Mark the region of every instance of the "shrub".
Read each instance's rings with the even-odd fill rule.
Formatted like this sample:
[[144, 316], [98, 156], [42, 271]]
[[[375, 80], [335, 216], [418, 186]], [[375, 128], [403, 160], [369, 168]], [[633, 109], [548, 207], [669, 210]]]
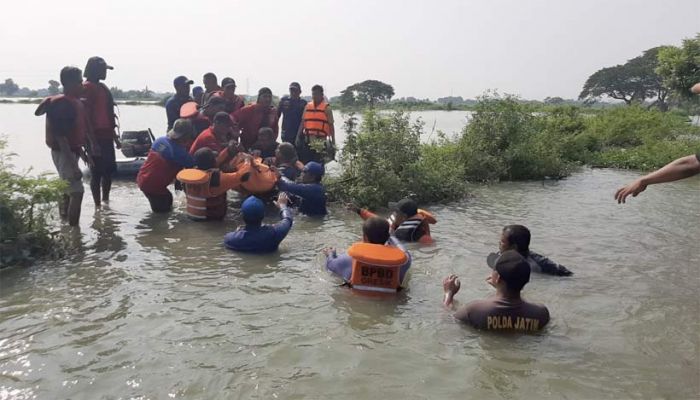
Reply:
[[43, 255], [48, 254], [56, 248], [54, 239], [49, 230], [49, 224], [52, 213], [50, 206], [58, 201], [62, 196], [66, 185], [63, 181], [43, 175], [32, 177], [25, 174], [18, 174], [13, 171], [11, 160], [14, 154], [6, 152], [6, 143], [5, 139], [0, 139], [0, 268], [10, 265], [25, 263]]
[[[339, 178], [328, 178], [326, 183], [332, 199], [355, 203], [358, 205], [373, 208], [386, 206], [388, 202], [397, 200], [409, 196], [420, 203], [453, 199], [463, 194], [465, 187], [460, 167], [455, 156], [447, 157], [450, 152], [455, 153], [445, 145], [436, 143], [426, 145], [420, 144], [420, 136], [423, 130], [423, 123], [419, 121], [411, 123], [408, 114], [398, 111], [385, 115], [370, 110], [366, 111], [358, 132], [352, 115], [345, 125], [347, 138], [340, 157], [342, 172]], [[441, 141], [448, 141], [442, 137]]]

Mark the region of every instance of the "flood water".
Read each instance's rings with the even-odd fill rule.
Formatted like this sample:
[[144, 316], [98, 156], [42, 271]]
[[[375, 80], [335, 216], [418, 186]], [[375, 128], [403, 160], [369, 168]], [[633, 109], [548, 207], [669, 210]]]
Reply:
[[[615, 188], [639, 175], [635, 172], [585, 169], [566, 180], [472, 186], [471, 196], [463, 201], [428, 207], [440, 221], [434, 228], [435, 246], [409, 245], [414, 258], [406, 290], [394, 299], [366, 299], [337, 286], [338, 281], [323, 270], [319, 251], [328, 245], [343, 249], [360, 238], [360, 219], [335, 205], [323, 221], [297, 215], [292, 231], [276, 254], [261, 256], [235, 254], [222, 247], [223, 234], [238, 227], [241, 219], [234, 208], [224, 222], [195, 223], [184, 218], [182, 193], [176, 200], [176, 211], [156, 217], [133, 182], [117, 182], [110, 207], [95, 213], [86, 193], [79, 234], [72, 234], [73, 254], [66, 260], [0, 271], [0, 399], [215, 399], [224, 398], [441, 399], [464, 398], [487, 399], [694, 399], [700, 397], [700, 256], [699, 251], [700, 179], [653, 187], [623, 207], [611, 199]], [[553, 320], [542, 334], [531, 336], [487, 335], [457, 323], [441, 305], [441, 278], [453, 272], [461, 277], [462, 289], [457, 297], [462, 303], [491, 294], [484, 257], [497, 248], [501, 227], [513, 223], [524, 223], [533, 231], [533, 247], [576, 272], [570, 279], [533, 275], [524, 297], [548, 305]], [[11, 149], [20, 154], [17, 166], [53, 169], [43, 141], [42, 120], [31, 115], [35, 105], [0, 105], [0, 132], [8, 135]], [[121, 106], [124, 129], [158, 128], [164, 124], [163, 108]], [[460, 129], [466, 113], [422, 112], [446, 132]]]

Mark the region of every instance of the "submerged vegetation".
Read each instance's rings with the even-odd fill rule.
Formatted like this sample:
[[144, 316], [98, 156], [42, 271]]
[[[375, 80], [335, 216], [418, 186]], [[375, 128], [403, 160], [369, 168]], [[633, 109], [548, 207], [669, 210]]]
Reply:
[[487, 182], [503, 180], [522, 180], [566, 177], [580, 165], [641, 169], [652, 169], [660, 167], [676, 158], [700, 151], [700, 128], [690, 125], [687, 116], [650, 109], [635, 105], [604, 110], [589, 115], [586, 109], [573, 106], [553, 106], [544, 111], [522, 102], [514, 96], [488, 93], [479, 99], [468, 124], [456, 138], [448, 138], [443, 135], [428, 143], [422, 143], [423, 123], [419, 121], [411, 123], [407, 113], [400, 111], [384, 114], [371, 110], [366, 111], [359, 128], [352, 113], [345, 125], [347, 138], [339, 161], [342, 171], [339, 177], [328, 179], [329, 191], [334, 199], [374, 208], [386, 206], [388, 202], [410, 196], [420, 203], [452, 200], [465, 195], [467, 182]]
[[0, 268], [10, 265], [27, 263], [39, 257], [49, 255], [57, 249], [57, 240], [50, 230], [50, 221], [53, 214], [53, 208], [62, 196], [65, 188], [65, 183], [59, 179], [42, 175], [34, 177], [13, 172], [13, 167], [10, 162], [14, 154], [6, 152], [6, 143], [5, 139], [0, 139]]

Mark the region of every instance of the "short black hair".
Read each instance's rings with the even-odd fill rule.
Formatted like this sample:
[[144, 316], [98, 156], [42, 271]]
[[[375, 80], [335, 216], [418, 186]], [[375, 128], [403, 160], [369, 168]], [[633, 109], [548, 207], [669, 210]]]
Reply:
[[217, 80], [217, 76], [212, 72], [208, 72], [203, 75], [204, 80], [205, 79], [210, 78], [214, 78], [212, 79]]
[[388, 241], [390, 236], [389, 231], [389, 222], [385, 219], [378, 217], [371, 217], [364, 222], [362, 227], [363, 233], [369, 243], [376, 244], [384, 244]]
[[324, 91], [323, 86], [316, 84], [311, 89], [312, 92], [316, 91], [320, 91], [322, 94]]
[[512, 246], [515, 246], [515, 250], [519, 252], [523, 257], [527, 257], [529, 254], [529, 246], [531, 239], [531, 234], [528, 228], [522, 225], [508, 225], [504, 227], [503, 231], [509, 244]]
[[271, 97], [272, 95], [272, 90], [267, 87], [262, 87], [258, 92], [258, 96], [264, 95], [265, 94], [269, 94]]
[[212, 169], [216, 167], [216, 157], [214, 151], [208, 147], [204, 147], [197, 150], [194, 154], [195, 163], [198, 169], [203, 170], [207, 170]]
[[78, 83], [82, 82], [82, 72], [79, 68], [71, 66], [66, 66], [61, 70], [60, 75], [60, 79], [61, 83], [64, 87], [68, 84], [74, 83]]
[[295, 148], [291, 143], [283, 142], [278, 147], [278, 151], [280, 156], [278, 161], [285, 161], [291, 163], [295, 163], [298, 159], [298, 155]]

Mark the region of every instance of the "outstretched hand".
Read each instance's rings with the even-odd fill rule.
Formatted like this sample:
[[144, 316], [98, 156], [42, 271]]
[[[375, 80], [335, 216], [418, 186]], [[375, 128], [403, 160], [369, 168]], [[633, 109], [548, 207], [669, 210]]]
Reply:
[[453, 274], [443, 279], [443, 286], [444, 292], [449, 294], [454, 295], [459, 291], [461, 287], [461, 283], [459, 279], [456, 275]]
[[280, 192], [278, 196], [278, 200], [273, 203], [280, 209], [285, 208], [288, 206], [289, 200], [288, 196], [286, 192]]
[[646, 189], [647, 185], [643, 183], [642, 179], [640, 178], [625, 186], [617, 190], [615, 194], [615, 199], [617, 200], [618, 204], [625, 203], [628, 196], [633, 195], [631, 196], [635, 197], [641, 193]]

